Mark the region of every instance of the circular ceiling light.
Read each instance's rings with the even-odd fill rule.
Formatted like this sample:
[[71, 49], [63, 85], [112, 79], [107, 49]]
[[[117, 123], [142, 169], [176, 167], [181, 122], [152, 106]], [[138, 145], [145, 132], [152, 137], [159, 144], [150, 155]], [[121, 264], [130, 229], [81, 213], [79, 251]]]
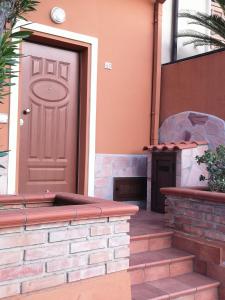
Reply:
[[51, 14], [50, 13], [52, 21], [58, 24], [60, 24], [64, 22], [65, 22], [66, 18], [66, 14], [64, 10], [65, 9], [63, 9], [59, 7], [54, 7], [53, 9], [52, 7]]

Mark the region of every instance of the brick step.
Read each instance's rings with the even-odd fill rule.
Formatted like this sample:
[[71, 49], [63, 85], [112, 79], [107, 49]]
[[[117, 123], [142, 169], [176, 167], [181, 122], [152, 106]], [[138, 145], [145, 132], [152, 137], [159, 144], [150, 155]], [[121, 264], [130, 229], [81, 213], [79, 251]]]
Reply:
[[132, 300], [167, 300], [171, 299], [176, 300], [218, 300], [218, 290], [219, 282], [216, 281], [209, 278], [196, 273], [187, 274], [171, 278], [167, 278], [135, 285], [132, 286]]
[[134, 254], [130, 255], [130, 266], [129, 271], [131, 279], [131, 284], [137, 284], [169, 277], [173, 277], [179, 275], [192, 272], [193, 270], [193, 260], [194, 256], [184, 251], [173, 248], [168, 248], [155, 251], [146, 252]]
[[169, 248], [171, 247], [172, 241], [173, 232], [168, 230], [162, 231], [161, 229], [161, 231], [148, 234], [139, 235], [135, 236], [131, 236], [130, 250], [131, 254], [139, 253], [149, 251], [153, 251], [162, 249]]

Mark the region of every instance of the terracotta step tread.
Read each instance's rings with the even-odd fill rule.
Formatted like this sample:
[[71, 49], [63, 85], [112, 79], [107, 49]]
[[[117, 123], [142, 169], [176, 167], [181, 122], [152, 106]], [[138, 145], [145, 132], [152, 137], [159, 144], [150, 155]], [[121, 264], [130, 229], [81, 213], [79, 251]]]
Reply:
[[130, 259], [130, 269], [138, 268], [153, 265], [167, 263], [178, 261], [181, 261], [194, 258], [194, 255], [192, 255], [184, 251], [178, 249], [172, 248], [168, 248], [166, 249], [162, 249], [154, 251], [143, 252], [141, 253], [131, 254]]
[[158, 238], [167, 236], [171, 236], [172, 238], [173, 232], [174, 231], [166, 230], [155, 230], [154, 232], [150, 233], [149, 232], [145, 234], [136, 235], [132, 235], [132, 232], [130, 236], [131, 237], [131, 241], [134, 241], [144, 239]]
[[159, 226], [155, 225], [151, 225], [147, 226], [145, 225], [141, 226], [138, 223], [136, 227], [135, 224], [131, 224], [130, 235], [131, 237], [135, 236], [152, 235], [156, 235], [162, 233], [172, 233], [172, 231], [171, 230], [164, 227]]
[[216, 281], [209, 278], [196, 273], [190, 273], [184, 275], [178, 276], [171, 278], [166, 278], [150, 282], [148, 282], [132, 286], [132, 300], [161, 300], [174, 298], [183, 296], [188, 295], [196, 295], [203, 292], [203, 290], [215, 289], [219, 286], [219, 282]]

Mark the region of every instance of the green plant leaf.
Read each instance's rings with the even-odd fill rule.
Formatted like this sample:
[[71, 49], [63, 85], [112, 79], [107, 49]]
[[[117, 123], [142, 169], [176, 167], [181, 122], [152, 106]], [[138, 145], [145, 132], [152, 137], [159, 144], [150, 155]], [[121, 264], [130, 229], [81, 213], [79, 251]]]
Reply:
[[0, 151], [0, 157], [4, 157], [7, 156], [9, 151]]
[[15, 32], [10, 35], [11, 38], [17, 38], [22, 40], [23, 39], [30, 37], [30, 35], [33, 33], [30, 31], [18, 31], [20, 32]]
[[205, 164], [207, 170], [209, 174], [207, 180], [205, 176], [201, 175], [200, 177], [200, 181], [208, 180], [208, 185], [211, 191], [223, 192], [224, 194], [225, 190], [225, 146], [223, 145], [219, 145], [216, 149], [215, 151], [209, 150], [205, 151], [203, 155], [201, 156], [196, 156], [196, 160], [198, 164]]

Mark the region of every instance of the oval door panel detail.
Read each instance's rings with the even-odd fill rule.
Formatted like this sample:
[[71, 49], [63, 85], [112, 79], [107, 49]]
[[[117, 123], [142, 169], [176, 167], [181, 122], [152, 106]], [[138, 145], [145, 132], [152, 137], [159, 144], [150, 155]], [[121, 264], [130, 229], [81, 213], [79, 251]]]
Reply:
[[56, 80], [46, 79], [41, 79], [34, 81], [31, 86], [31, 90], [34, 95], [38, 98], [46, 101], [55, 102], [61, 101], [65, 99], [67, 97], [68, 93], [68, 88], [63, 84]]

